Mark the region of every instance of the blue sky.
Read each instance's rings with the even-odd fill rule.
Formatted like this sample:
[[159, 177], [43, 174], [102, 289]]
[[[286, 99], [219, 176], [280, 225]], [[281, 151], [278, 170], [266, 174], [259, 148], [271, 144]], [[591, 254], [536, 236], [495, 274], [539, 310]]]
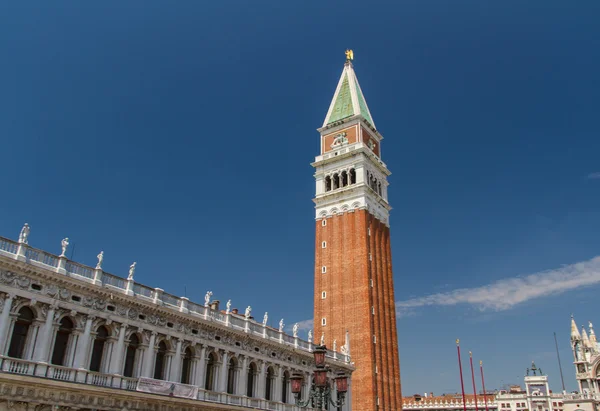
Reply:
[[574, 313], [579, 324], [600, 320], [594, 310], [600, 289], [600, 271], [594, 258], [600, 254], [600, 147], [598, 113], [600, 106], [600, 4], [596, 1], [453, 1], [415, 0], [380, 2], [176, 1], [130, 0], [126, 2], [4, 2], [0, 7], [0, 129], [2, 168], [1, 235], [16, 238], [24, 221], [32, 225], [31, 245], [59, 253], [61, 238], [70, 237], [75, 259], [93, 265], [99, 250], [105, 250], [105, 270], [125, 276], [130, 263], [137, 260], [136, 280], [199, 301], [207, 290], [241, 308], [252, 304], [255, 313], [269, 312], [274, 325], [283, 316], [287, 325], [312, 317], [314, 226], [312, 161], [319, 151], [318, 133], [340, 74], [346, 47], [355, 50], [355, 69], [376, 124], [385, 137], [382, 157], [391, 170], [392, 237], [396, 294], [401, 313], [398, 324], [404, 394], [459, 391], [454, 339], [486, 364], [487, 387], [520, 382], [532, 359], [550, 375], [552, 389], [561, 389], [552, 333], [557, 331], [568, 389], [576, 389], [568, 342], [569, 314]]

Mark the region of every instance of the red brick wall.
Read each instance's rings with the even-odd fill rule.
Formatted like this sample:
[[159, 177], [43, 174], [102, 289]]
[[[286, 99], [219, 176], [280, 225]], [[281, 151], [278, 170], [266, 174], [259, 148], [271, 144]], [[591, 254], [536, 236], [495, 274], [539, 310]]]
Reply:
[[[365, 210], [343, 213], [327, 219], [327, 225], [322, 227], [322, 219], [316, 222], [315, 278], [314, 337], [317, 343], [324, 332], [326, 345], [331, 348], [336, 338], [338, 349], [344, 343], [346, 330], [349, 330], [351, 355], [356, 368], [352, 378], [352, 409], [358, 411], [381, 410], [402, 410], [395, 309], [394, 300], [389, 229]], [[322, 327], [321, 320], [324, 316], [328, 322]], [[327, 291], [326, 299], [322, 299], [322, 291]], [[327, 272], [322, 274], [322, 266], [327, 266]], [[322, 241], [326, 241], [326, 248], [322, 248]]]

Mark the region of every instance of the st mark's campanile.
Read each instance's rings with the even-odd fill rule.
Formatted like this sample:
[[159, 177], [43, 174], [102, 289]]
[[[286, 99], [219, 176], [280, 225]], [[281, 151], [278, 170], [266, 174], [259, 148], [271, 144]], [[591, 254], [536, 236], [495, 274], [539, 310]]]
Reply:
[[353, 68], [353, 53], [349, 49], [343, 70], [320, 133], [320, 154], [314, 161], [316, 185], [316, 232], [315, 255], [314, 324], [316, 342], [323, 336], [327, 346], [331, 348], [336, 340], [338, 348], [345, 343], [348, 334], [351, 359], [357, 369], [352, 375], [351, 392], [352, 409], [358, 411], [375, 411], [402, 410], [400, 374], [390, 240], [390, 228], [387, 177], [391, 174], [382, 160], [381, 144], [383, 137], [377, 130]]

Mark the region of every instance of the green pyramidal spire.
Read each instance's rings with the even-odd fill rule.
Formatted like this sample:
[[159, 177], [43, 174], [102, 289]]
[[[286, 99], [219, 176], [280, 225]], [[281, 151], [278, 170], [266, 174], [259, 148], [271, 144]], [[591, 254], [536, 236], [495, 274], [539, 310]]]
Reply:
[[326, 117], [323, 126], [324, 127], [332, 123], [360, 114], [375, 128], [375, 125], [373, 121], [352, 65], [349, 59], [345, 65]]

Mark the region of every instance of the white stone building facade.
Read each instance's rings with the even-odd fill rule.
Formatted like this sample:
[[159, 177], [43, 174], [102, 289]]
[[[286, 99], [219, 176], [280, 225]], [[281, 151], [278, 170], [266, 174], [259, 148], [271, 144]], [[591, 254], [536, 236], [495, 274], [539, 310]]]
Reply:
[[564, 411], [564, 394], [551, 392], [548, 382], [548, 376], [543, 374], [541, 369], [538, 369], [533, 362], [531, 368], [527, 369], [527, 373], [524, 378], [525, 390], [519, 393], [509, 392], [500, 392], [496, 397], [497, 407], [498, 411]]
[[[28, 243], [29, 231], [27, 226], [17, 242], [0, 236], [0, 409], [31, 410], [220, 410], [257, 409], [296, 411], [289, 378], [296, 372], [304, 375], [304, 398], [307, 393], [314, 364], [312, 353], [313, 343], [298, 338], [296, 326], [294, 336], [255, 321], [248, 306], [244, 316], [230, 309], [218, 310], [218, 302], [210, 301], [212, 294], [207, 292], [204, 305], [134, 282], [135, 264], [131, 265], [128, 279], [104, 272], [101, 267], [103, 253], [95, 269], [66, 259], [67, 238], [63, 242], [63, 253], [58, 256], [30, 247]], [[350, 377], [353, 370], [349, 355], [328, 351], [326, 356], [332, 377], [341, 371]]]

